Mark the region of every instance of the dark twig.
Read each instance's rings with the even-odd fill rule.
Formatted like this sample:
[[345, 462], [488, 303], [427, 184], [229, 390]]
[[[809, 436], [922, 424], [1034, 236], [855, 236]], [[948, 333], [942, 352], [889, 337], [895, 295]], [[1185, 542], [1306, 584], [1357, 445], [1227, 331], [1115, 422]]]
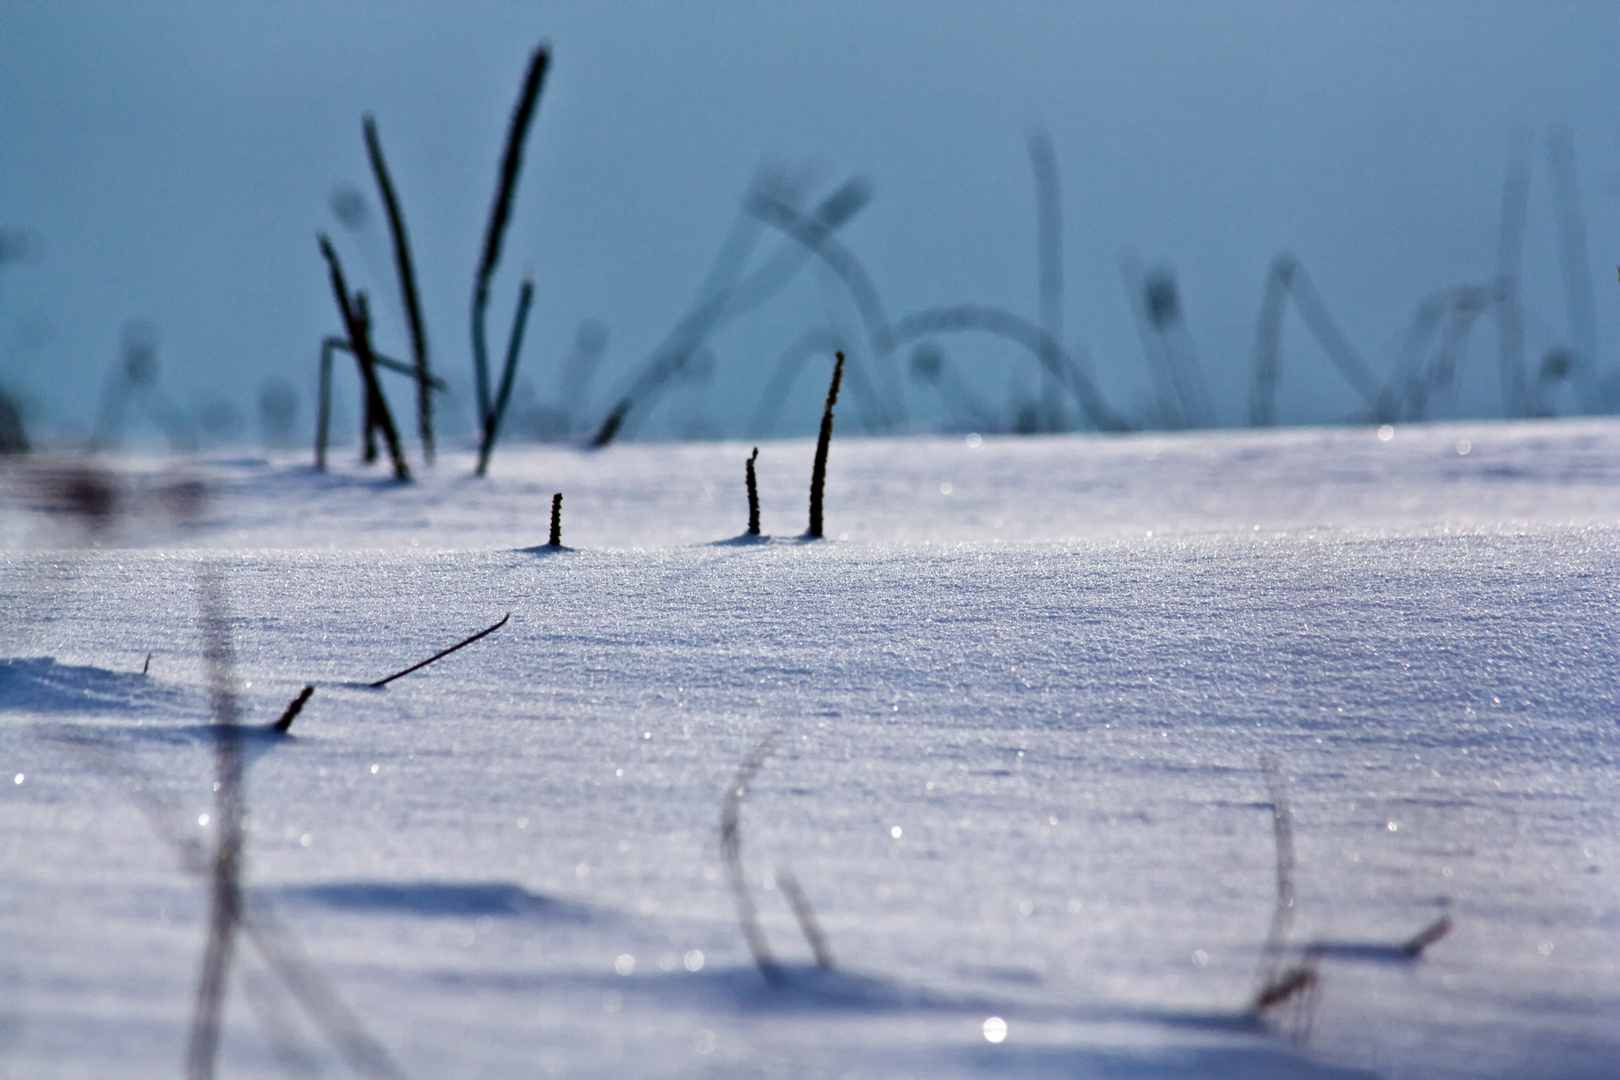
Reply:
[[149, 652], [146, 656], [145, 661], [143, 664], [142, 674], [145, 675], [149, 674], [150, 664], [153, 653]]
[[531, 56], [524, 83], [515, 104], [504, 149], [496, 195], [489, 218], [480, 263], [476, 274], [472, 306], [472, 336], [479, 421], [487, 426], [491, 412], [491, 406], [484, 321], [489, 298], [490, 283], [499, 261], [522, 161], [524, 143], [531, 124], [550, 58], [549, 45], [542, 43]]
[[840, 350], [836, 355], [833, 374], [830, 383], [820, 427], [811, 480], [807, 537], [819, 539], [823, 537], [823, 495], [827, 457], [833, 429], [834, 416], [833, 411], [839, 391], [845, 356]]
[[322, 233], [319, 238], [321, 250], [328, 264], [333, 292], [347, 332], [350, 351], [355, 355], [365, 388], [367, 402], [368, 424], [375, 422], [381, 429], [389, 448], [396, 478], [402, 480], [410, 479], [409, 469], [400, 447], [398, 436], [377, 378], [375, 355], [371, 347], [369, 313], [364, 293], [358, 294], [351, 300], [338, 256], [329, 239]]
[[[315, 465], [320, 472], [326, 469], [326, 454], [329, 441], [329, 423], [331, 407], [331, 385], [332, 355], [335, 350], [354, 354], [345, 337], [329, 336], [322, 340], [319, 368], [319, 385], [316, 426]], [[411, 366], [372, 350], [373, 362], [380, 368], [417, 377], [416, 371]], [[427, 386], [433, 391], [445, 393], [449, 386], [441, 379], [430, 374], [425, 377]]]
[[1261, 767], [1265, 774], [1271, 803], [1275, 848], [1276, 878], [1276, 896], [1273, 914], [1256, 976], [1255, 1008], [1260, 1008], [1263, 1000], [1277, 983], [1295, 907], [1294, 873], [1293, 820], [1276, 757], [1268, 754], [1261, 758]]
[[210, 868], [211, 894], [209, 927], [186, 1063], [186, 1080], [208, 1080], [213, 1077], [217, 1058], [229, 970], [242, 911], [241, 877], [243, 850], [243, 765], [233, 680], [233, 658], [223, 586], [217, 568], [206, 566], [199, 573], [198, 586], [206, 662], [208, 666], [215, 749], [215, 802], [217, 841]]
[[476, 474], [484, 476], [509, 400], [534, 291], [532, 280], [525, 280], [522, 286], [509, 338], [502, 376], [491, 412], [485, 419]]
[[811, 903], [794, 875], [788, 869], [779, 869], [776, 874], [776, 881], [793, 911], [801, 930], [815, 957], [817, 966], [824, 971], [833, 970], [834, 962], [830, 947], [817, 919]]
[[1421, 956], [1428, 947], [1450, 934], [1454, 924], [1448, 914], [1443, 914], [1401, 945], [1400, 951], [1406, 956], [1414, 959]]
[[316, 689], [313, 685], [306, 685], [302, 690], [289, 704], [281, 716], [271, 727], [275, 732], [286, 733]]
[[772, 986], [779, 986], [783, 980], [783, 971], [772, 955], [768, 941], [760, 924], [747, 883], [741, 857], [740, 804], [748, 786], [773, 751], [780, 732], [773, 732], [745, 756], [724, 798], [720, 826], [720, 841], [739, 923], [751, 953], [765, 981]]
[[745, 462], [745, 481], [749, 507], [749, 518], [747, 531], [749, 535], [761, 535], [759, 501], [755, 465], [760, 450], [755, 446], [751, 455]]
[[493, 625], [418, 663], [368, 685], [372, 688], [380, 688], [401, 677], [416, 671], [488, 635], [506, 624], [512, 614], [508, 612], [503, 618]]
[[369, 158], [388, 218], [401, 294], [411, 340], [415, 375], [417, 382], [418, 428], [425, 462], [431, 466], [435, 457], [428, 349], [411, 250], [402, 211], [389, 174], [374, 119], [367, 114], [363, 120], [364, 134]]
[[561, 532], [561, 510], [563, 497], [561, 493], [554, 493], [551, 510], [549, 541], [549, 546], [556, 548], [562, 547]]

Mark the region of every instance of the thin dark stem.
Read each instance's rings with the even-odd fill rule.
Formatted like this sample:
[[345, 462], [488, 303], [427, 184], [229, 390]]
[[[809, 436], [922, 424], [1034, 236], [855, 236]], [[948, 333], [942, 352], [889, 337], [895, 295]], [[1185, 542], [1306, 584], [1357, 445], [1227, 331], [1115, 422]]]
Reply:
[[313, 685], [306, 685], [299, 694], [289, 704], [281, 716], [272, 726], [272, 730], [281, 733], [286, 733], [316, 689]]
[[522, 286], [509, 338], [503, 373], [493, 408], [485, 420], [476, 475], [484, 476], [509, 401], [529, 312], [532, 304], [534, 290], [532, 280], [525, 280]]
[[561, 530], [561, 510], [563, 497], [561, 493], [555, 493], [552, 501], [549, 540], [549, 546], [555, 547], [562, 547]]
[[362, 291], [354, 296], [355, 330], [357, 341], [350, 343], [365, 377], [368, 416], [367, 445], [368, 461], [374, 456], [371, 440], [372, 430], [382, 431], [397, 480], [410, 480], [409, 469], [393, 419], [377, 375], [378, 364], [371, 346], [371, 321], [367, 295]]
[[760, 535], [760, 514], [755, 465], [759, 452], [756, 446], [745, 464], [745, 479], [749, 508], [749, 518], [747, 531], [749, 535]]
[[233, 680], [233, 657], [223, 585], [216, 567], [205, 567], [199, 572], [198, 585], [215, 749], [215, 803], [217, 841], [210, 868], [211, 892], [209, 928], [186, 1062], [186, 1080], [211, 1080], [216, 1067], [229, 971], [242, 912], [243, 798], [243, 765]]
[[616, 436], [631, 405], [631, 401], [627, 398], [620, 401], [608, 414], [592, 438], [591, 443], [592, 448], [599, 449], [608, 445]]
[[809, 526], [805, 536], [818, 539], [823, 537], [823, 497], [827, 457], [833, 429], [834, 416], [833, 411], [839, 391], [845, 357], [840, 350], [836, 355], [833, 373], [821, 421], [811, 480], [809, 508]]
[[315, 468], [319, 471], [326, 471], [331, 399], [332, 351], [342, 343], [342, 339], [329, 336], [323, 340], [320, 354], [315, 445]]
[[1269, 754], [1262, 758], [1261, 766], [1265, 774], [1271, 803], [1274, 835], [1276, 871], [1276, 896], [1273, 914], [1256, 976], [1255, 1008], [1265, 1008], [1266, 998], [1276, 990], [1295, 906], [1294, 871], [1293, 819], [1276, 757]]
[[458, 650], [479, 640], [505, 625], [512, 614], [508, 612], [501, 620], [489, 627], [432, 656], [425, 660], [370, 684], [370, 688], [380, 688], [397, 679], [429, 665]]
[[788, 869], [779, 869], [776, 874], [776, 881], [793, 911], [802, 932], [815, 957], [817, 966], [824, 971], [831, 971], [835, 965], [830, 946], [821, 928], [809, 899], [794, 875]]
[[1452, 931], [1453, 925], [1451, 916], [1443, 914], [1401, 945], [1400, 950], [1406, 957], [1417, 958], [1431, 945], [1446, 937]]
[[523, 148], [549, 63], [549, 45], [542, 43], [533, 53], [511, 119], [502, 160], [497, 190], [487, 227], [480, 263], [476, 274], [472, 306], [472, 333], [477, 399], [480, 422], [487, 425], [491, 412], [484, 320], [489, 298], [489, 286], [499, 261], [522, 161]]
[[723, 801], [720, 828], [720, 842], [740, 926], [751, 953], [765, 981], [773, 987], [782, 984], [783, 974], [771, 951], [749, 891], [741, 858], [740, 804], [749, 784], [773, 751], [779, 732], [774, 732], [745, 755]]
[[386, 163], [374, 119], [369, 114], [363, 118], [364, 134], [371, 166], [382, 198], [389, 224], [399, 284], [411, 339], [415, 374], [417, 381], [418, 425], [425, 463], [432, 465], [435, 455], [430, 387], [428, 345], [419, 297], [413, 260], [403, 215]]
[[[1028, 142], [1035, 185], [1039, 299], [1039, 321], [1043, 330], [1056, 341], [1063, 341], [1063, 315], [1062, 202], [1057, 162], [1050, 138], [1044, 131], [1030, 134]], [[1049, 370], [1044, 370], [1042, 381], [1042, 405], [1048, 430], [1061, 431], [1065, 425], [1061, 400], [1061, 380]]]
[[375, 418], [388, 443], [397, 480], [409, 480], [409, 470], [399, 445], [399, 439], [376, 376], [376, 358], [370, 343], [369, 315], [363, 292], [351, 300], [338, 256], [325, 234], [319, 234], [320, 249], [328, 264], [333, 293], [348, 335], [349, 348], [356, 358], [365, 388], [369, 415]]

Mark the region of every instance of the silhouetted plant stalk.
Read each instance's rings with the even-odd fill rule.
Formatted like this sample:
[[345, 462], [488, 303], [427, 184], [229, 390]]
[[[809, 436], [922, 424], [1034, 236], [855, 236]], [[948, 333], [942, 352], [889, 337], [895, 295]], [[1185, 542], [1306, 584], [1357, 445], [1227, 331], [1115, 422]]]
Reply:
[[298, 695], [291, 701], [277, 721], [271, 726], [272, 730], [278, 733], [286, 733], [316, 689], [313, 685], [306, 685]]
[[[354, 354], [346, 338], [329, 336], [322, 341], [319, 365], [319, 390], [317, 407], [315, 453], [315, 467], [320, 471], [325, 471], [330, 427], [332, 354], [339, 351]], [[417, 373], [410, 365], [376, 352], [374, 348], [373, 361], [378, 368], [413, 376]], [[432, 392], [445, 393], [449, 387], [443, 380], [430, 374], [426, 381]]]
[[502, 377], [492, 410], [485, 422], [477, 472], [481, 476], [485, 474], [509, 400], [534, 291], [532, 280], [525, 279], [522, 286], [509, 338]]
[[435, 450], [432, 422], [431, 383], [427, 340], [410, 246], [402, 211], [386, 163], [374, 119], [368, 114], [362, 120], [368, 156], [388, 219], [401, 295], [411, 341], [417, 392], [418, 430], [425, 462], [430, 465], [434, 462]]
[[809, 501], [809, 523], [806, 536], [819, 539], [823, 537], [823, 498], [827, 459], [834, 422], [833, 410], [836, 403], [843, 371], [845, 356], [840, 350], [836, 355], [834, 368], [822, 416], [812, 474]]
[[380, 688], [397, 679], [429, 665], [479, 640], [505, 625], [511, 617], [509, 611], [501, 620], [487, 628], [437, 653], [425, 660], [370, 684], [370, 688]]
[[755, 465], [759, 452], [758, 447], [754, 447], [751, 456], [745, 461], [745, 481], [749, 507], [749, 518], [747, 530], [748, 535], [760, 535], [760, 510]]
[[1276, 982], [1286, 947], [1295, 907], [1294, 872], [1295, 863], [1292, 816], [1280, 772], [1278, 758], [1267, 753], [1261, 760], [1261, 767], [1265, 775], [1271, 805], [1275, 852], [1276, 894], [1273, 913], [1256, 976], [1257, 991], [1255, 1001], [1259, 1002], [1268, 987]]
[[787, 869], [777, 869], [776, 882], [788, 901], [803, 934], [814, 955], [817, 965], [821, 970], [830, 971], [835, 966], [830, 946], [822, 930], [808, 897], [794, 875]]
[[234, 685], [232, 648], [223, 586], [217, 568], [205, 565], [198, 573], [198, 589], [205, 659], [209, 675], [209, 693], [215, 754], [215, 806], [216, 844], [210, 863], [210, 912], [208, 932], [186, 1062], [186, 1080], [212, 1080], [217, 1060], [226, 991], [237, 929], [242, 915], [243, 802], [243, 764]]
[[1453, 922], [1449, 914], [1442, 914], [1400, 946], [1401, 953], [1410, 958], [1416, 959], [1421, 956], [1428, 947], [1448, 936], [1453, 927]]
[[720, 824], [720, 843], [740, 927], [755, 962], [766, 982], [773, 987], [781, 984], [784, 978], [782, 970], [772, 954], [768, 941], [760, 924], [747, 882], [741, 856], [740, 805], [749, 785], [773, 751], [781, 732], [773, 732], [745, 756], [723, 800]]
[[1292, 1025], [1294, 1037], [1301, 1040], [1308, 1037], [1321, 984], [1318, 970], [1321, 948], [1310, 948], [1300, 964], [1285, 968], [1283, 963], [1296, 903], [1294, 879], [1295, 859], [1292, 815], [1277, 758], [1269, 754], [1262, 757], [1260, 766], [1265, 773], [1272, 810], [1276, 868], [1276, 898], [1272, 918], [1256, 975], [1256, 988], [1251, 1005], [1251, 1012], [1258, 1016], [1292, 1001], [1297, 1003], [1297, 1011]]
[[[531, 125], [550, 59], [549, 45], [542, 44], [534, 51], [510, 121], [495, 198], [488, 223], [480, 262], [475, 277], [471, 314], [473, 352], [477, 400], [483, 436], [477, 475], [483, 476], [501, 417], [491, 398], [485, 326], [491, 280], [499, 263], [506, 229], [509, 223], [527, 135]], [[527, 302], [520, 300], [519, 317], [514, 321], [514, 339], [509, 340], [507, 369], [502, 381], [502, 398], [515, 368], [521, 326], [527, 312]], [[532, 293], [532, 287], [525, 283], [525, 293]]]
[[369, 432], [372, 423], [381, 430], [388, 447], [396, 478], [402, 480], [410, 479], [409, 469], [401, 449], [398, 435], [377, 377], [377, 361], [371, 346], [369, 312], [364, 292], [351, 299], [337, 254], [328, 237], [323, 232], [319, 237], [320, 248], [328, 264], [333, 292], [347, 332], [349, 349], [357, 360], [366, 394]]
[[561, 493], [555, 493], [552, 500], [549, 539], [549, 546], [557, 548], [562, 546], [561, 520], [561, 511], [563, 497]]

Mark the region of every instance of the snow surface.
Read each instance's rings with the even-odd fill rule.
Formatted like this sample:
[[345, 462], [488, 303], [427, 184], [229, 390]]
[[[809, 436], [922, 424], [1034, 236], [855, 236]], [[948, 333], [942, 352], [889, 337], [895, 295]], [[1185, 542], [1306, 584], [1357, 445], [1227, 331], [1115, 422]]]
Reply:
[[[213, 842], [212, 748], [196, 584], [201, 562], [226, 580], [244, 719], [272, 721], [306, 681], [318, 689], [287, 737], [249, 739], [250, 892], [409, 1077], [1620, 1077], [1620, 892], [1618, 888], [1620, 423], [1598, 420], [1255, 433], [833, 442], [827, 499], [828, 543], [800, 543], [811, 445], [769, 442], [758, 460], [768, 543], [743, 544], [742, 444], [499, 449], [483, 482], [458, 453], [404, 487], [346, 461], [322, 476], [301, 460], [118, 461], [114, 512], [93, 528], [58, 512], [62, 462], [8, 461], [0, 469], [0, 1070], [7, 1078], [179, 1075], [205, 939], [209, 892], [185, 858]], [[220, 1075], [349, 1075], [245, 938], [236, 952]], [[1298, 846], [1293, 948], [1322, 943], [1316, 1003], [1256, 1022], [1246, 1014], [1275, 889], [1270, 802], [1258, 759], [1279, 756]], [[742, 801], [743, 859], [786, 985], [766, 985], [739, 934], [717, 836], [721, 801], [744, 754], [774, 730], [780, 742]], [[815, 906], [837, 966], [818, 971], [774, 876], [790, 868]], [[365, 687], [510, 612], [504, 629], [382, 690]], [[1456, 930], [1413, 963], [1392, 948], [1444, 911]], [[542, 545], [553, 491], [565, 493], [563, 552]], [[206, 500], [162, 499], [200, 478]], [[984, 1038], [990, 1016], [1006, 1021], [1004, 1042]]]

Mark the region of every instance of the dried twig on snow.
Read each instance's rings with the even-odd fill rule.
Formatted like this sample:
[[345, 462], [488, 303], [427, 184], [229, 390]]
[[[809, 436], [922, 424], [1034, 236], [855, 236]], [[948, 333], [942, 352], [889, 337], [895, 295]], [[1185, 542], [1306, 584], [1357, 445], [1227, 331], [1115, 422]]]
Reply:
[[845, 356], [840, 350], [836, 355], [834, 369], [822, 416], [811, 481], [809, 509], [809, 524], [806, 534], [807, 538], [823, 538], [823, 496], [827, 459], [834, 419], [833, 411], [837, 398], [842, 376]]
[[279, 734], [287, 732], [295, 719], [315, 691], [315, 687], [307, 684], [302, 690], [288, 705], [279, 719], [271, 725], [271, 729]]
[[780, 732], [773, 732], [745, 756], [723, 800], [720, 828], [720, 841], [740, 926], [751, 953], [765, 981], [772, 986], [780, 985], [783, 980], [782, 968], [773, 957], [748, 888], [741, 857], [740, 804], [748, 786], [773, 751]]
[[817, 965], [820, 969], [828, 971], [833, 970], [834, 962], [830, 947], [808, 898], [794, 875], [787, 869], [777, 869], [776, 881], [793, 911], [802, 932], [815, 957]]
[[749, 520], [747, 530], [748, 535], [761, 535], [758, 491], [755, 466], [759, 451], [758, 447], [754, 447], [752, 454], [745, 462], [745, 481], [749, 507]]
[[432, 656], [425, 660], [368, 685], [372, 688], [380, 688], [401, 677], [416, 671], [460, 649], [477, 641], [505, 625], [510, 618], [511, 612], [508, 612], [501, 620], [489, 627]]

